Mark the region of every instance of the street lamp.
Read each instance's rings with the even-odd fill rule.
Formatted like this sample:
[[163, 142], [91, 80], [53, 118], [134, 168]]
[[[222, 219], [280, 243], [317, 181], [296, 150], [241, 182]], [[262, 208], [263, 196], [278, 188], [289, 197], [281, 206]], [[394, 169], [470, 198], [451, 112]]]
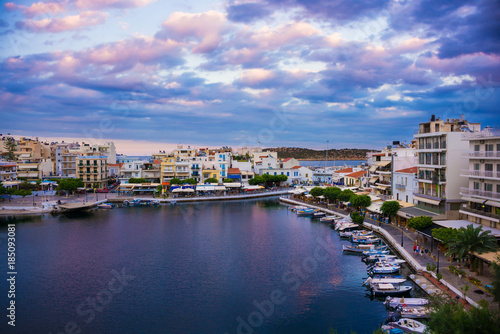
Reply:
[[437, 254], [438, 252], [437, 257], [437, 264], [436, 273], [439, 274], [439, 257], [440, 259], [439, 250], [439, 245], [437, 248]]
[[403, 239], [404, 235], [403, 231], [403, 227], [401, 227], [401, 233], [402, 231], [401, 236], [401, 247], [403, 247]]

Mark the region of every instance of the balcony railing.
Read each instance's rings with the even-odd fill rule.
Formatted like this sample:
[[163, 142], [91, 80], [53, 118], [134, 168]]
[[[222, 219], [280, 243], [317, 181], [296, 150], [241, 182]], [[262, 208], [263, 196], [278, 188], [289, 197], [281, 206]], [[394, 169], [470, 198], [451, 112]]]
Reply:
[[500, 172], [498, 171], [484, 171], [474, 170], [462, 169], [461, 172], [462, 175], [481, 177], [500, 178]]
[[404, 190], [406, 189], [406, 185], [402, 184], [397, 184], [396, 183], [395, 188], [400, 190]]
[[463, 195], [474, 196], [478, 196], [486, 198], [499, 199], [500, 199], [500, 193], [496, 193], [491, 191], [485, 191], [461, 187], [459, 192]]
[[475, 151], [473, 152], [469, 152], [463, 153], [463, 156], [473, 158], [500, 158], [500, 151]]
[[500, 219], [500, 215], [495, 214], [490, 212], [487, 212], [480, 210], [470, 208], [467, 204], [464, 204], [461, 209], [461, 210], [475, 214], [484, 216], [497, 219]]

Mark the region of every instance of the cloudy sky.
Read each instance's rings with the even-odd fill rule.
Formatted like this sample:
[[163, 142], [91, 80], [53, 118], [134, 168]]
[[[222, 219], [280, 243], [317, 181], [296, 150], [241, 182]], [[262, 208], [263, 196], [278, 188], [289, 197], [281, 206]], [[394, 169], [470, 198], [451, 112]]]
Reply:
[[74, 137], [96, 142], [101, 139], [136, 140], [142, 143], [188, 144], [200, 146], [293, 146], [325, 149], [327, 139], [330, 147], [380, 148], [394, 140], [410, 140], [419, 122], [427, 121], [431, 114], [444, 118], [459, 118], [462, 113], [468, 120], [495, 127], [500, 125], [500, 5], [498, 1], [460, 1], [288, 0], [165, 1], [143, 0], [54, 0], [37, 2], [27, 1], [3, 2], [0, 18], [0, 133], [46, 137]]

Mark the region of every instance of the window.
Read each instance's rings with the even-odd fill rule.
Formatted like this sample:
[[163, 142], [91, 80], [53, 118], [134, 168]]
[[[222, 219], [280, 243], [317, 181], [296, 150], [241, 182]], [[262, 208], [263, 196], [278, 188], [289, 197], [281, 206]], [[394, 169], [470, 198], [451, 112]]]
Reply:
[[276, 171], [275, 173], [274, 171], [274, 175], [277, 175]]
[[486, 146], [486, 151], [493, 151], [494, 145], [492, 144], [488, 144], [484, 146]]
[[496, 192], [499, 193], [500, 193], [500, 184], [497, 184], [496, 187]]
[[490, 192], [492, 192], [493, 188], [492, 184], [486, 183], [484, 185], [484, 190]]
[[480, 164], [479, 163], [475, 163], [474, 166], [474, 170], [479, 171], [480, 169]]
[[290, 172], [287, 172], [287, 176], [290, 176], [289, 173]]
[[474, 145], [474, 151], [476, 152], [480, 151], [480, 145], [476, 144], [478, 145]]
[[473, 185], [473, 189], [475, 190], [479, 190], [480, 188], [480, 183], [478, 182], [474, 182]]

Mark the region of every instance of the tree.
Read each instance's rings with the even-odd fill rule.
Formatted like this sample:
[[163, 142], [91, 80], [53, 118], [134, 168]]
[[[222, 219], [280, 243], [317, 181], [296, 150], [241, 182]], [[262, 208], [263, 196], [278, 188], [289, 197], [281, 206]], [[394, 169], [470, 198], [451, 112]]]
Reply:
[[62, 179], [57, 180], [58, 184], [58, 190], [61, 191], [65, 191], [71, 193], [72, 193], [78, 189], [76, 188], [83, 187], [84, 187], [84, 183], [81, 179], [65, 178], [64, 178]]
[[249, 180], [249, 185], [258, 185], [265, 184], [266, 182], [266, 181], [262, 176], [258, 175], [257, 175], [255, 177]]
[[277, 178], [277, 182], [279, 186], [281, 183], [282, 182], [286, 182], [288, 180], [288, 176], [284, 175], [278, 175]]
[[401, 207], [398, 201], [387, 201], [383, 203], [380, 209], [383, 213], [391, 218], [396, 215], [399, 210]]
[[128, 183], [133, 184], [148, 183], [146, 179], [142, 178], [129, 178]]
[[348, 202], [350, 199], [353, 194], [354, 196], [354, 192], [348, 189], [342, 191], [341, 192], [338, 197], [338, 199], [342, 202]]
[[357, 211], [353, 211], [350, 216], [353, 222], [358, 224], [362, 224], [364, 220], [364, 217]]
[[218, 180], [215, 178], [209, 178], [205, 180], [205, 183], [218, 183]]
[[323, 195], [324, 191], [324, 189], [319, 187], [315, 187], [310, 190], [309, 194], [315, 197], [317, 197]]
[[474, 307], [468, 311], [462, 304], [455, 302], [449, 298], [435, 295], [432, 300], [431, 314], [427, 324], [429, 328], [429, 333], [442, 334], [454, 333], [458, 334], [481, 333], [498, 333], [500, 326], [500, 318], [498, 310], [490, 308], [480, 303], [480, 307]]
[[338, 199], [340, 194], [342, 191], [340, 188], [336, 187], [328, 187], [324, 189], [323, 197], [324, 196], [329, 200], [334, 201]]
[[492, 262], [493, 271], [492, 272], [494, 276], [494, 279], [492, 283], [492, 293], [494, 297], [494, 301], [500, 304], [500, 256], [497, 256], [496, 260]]
[[228, 178], [224, 178], [223, 181], [225, 183], [230, 183], [234, 182], [234, 179]]
[[170, 181], [170, 185], [178, 184], [179, 185], [183, 183], [182, 180], [181, 180], [178, 178], [172, 178]]
[[471, 224], [466, 227], [467, 228], [462, 227], [458, 230], [454, 238], [449, 241], [446, 254], [450, 256], [455, 255], [459, 258], [468, 258], [470, 264], [472, 264], [472, 254], [475, 253], [482, 254], [483, 252], [496, 251], [498, 247], [496, 239], [491, 233], [491, 231], [483, 231], [481, 226], [476, 228]]
[[18, 196], [22, 196], [23, 198], [23, 199], [27, 196], [31, 195], [32, 193], [32, 191], [30, 190], [26, 190], [23, 189], [19, 190], [14, 190], [16, 191], [12, 194]]
[[15, 152], [16, 148], [16, 143], [13, 137], [6, 137], [5, 141], [4, 142], [4, 147], [8, 154], [7, 156], [7, 160], [11, 161], [16, 160]]
[[408, 227], [418, 230], [422, 230], [432, 225], [433, 221], [431, 217], [423, 216], [419, 216], [417, 217], [413, 217], [409, 220], [408, 225]]
[[198, 182], [193, 178], [190, 178], [182, 180], [182, 183], [185, 184], [191, 184], [196, 185]]
[[445, 245], [456, 236], [457, 230], [458, 229], [450, 228], [438, 228], [432, 230], [432, 236], [435, 238], [439, 240]]
[[365, 208], [371, 205], [371, 198], [367, 195], [363, 195], [359, 196], [354, 194], [354, 195], [351, 196], [350, 201], [351, 206], [359, 210], [361, 207]]

